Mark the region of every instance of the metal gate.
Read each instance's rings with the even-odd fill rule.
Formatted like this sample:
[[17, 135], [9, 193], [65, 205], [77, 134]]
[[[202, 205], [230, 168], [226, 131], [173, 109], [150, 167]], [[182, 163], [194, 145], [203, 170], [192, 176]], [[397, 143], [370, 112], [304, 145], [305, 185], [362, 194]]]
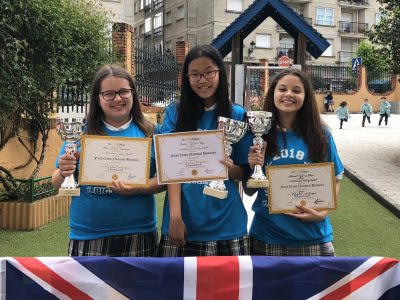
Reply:
[[143, 104], [157, 106], [165, 106], [172, 101], [177, 100], [177, 77], [178, 65], [174, 55], [170, 53], [164, 53], [150, 45], [142, 45], [135, 48], [135, 60], [136, 76], [134, 77], [138, 93], [139, 99]]
[[264, 66], [246, 66], [246, 82], [245, 103], [244, 105], [247, 110], [262, 110], [264, 99], [271, 81], [275, 75], [285, 68], [284, 67]]

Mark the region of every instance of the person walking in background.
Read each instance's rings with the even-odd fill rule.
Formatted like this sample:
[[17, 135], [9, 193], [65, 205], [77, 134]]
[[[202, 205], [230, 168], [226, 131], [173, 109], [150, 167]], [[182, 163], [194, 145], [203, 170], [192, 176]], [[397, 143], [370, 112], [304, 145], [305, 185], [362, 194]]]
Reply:
[[342, 101], [339, 106], [336, 110], [337, 117], [339, 118], [340, 122], [340, 129], [342, 129], [342, 126], [344, 121], [347, 122], [349, 117], [349, 112], [347, 108], [347, 103], [346, 101]]
[[381, 99], [381, 103], [379, 109], [380, 118], [379, 121], [378, 125], [381, 126], [381, 121], [382, 123], [383, 118], [385, 118], [385, 124], [387, 127], [388, 121], [389, 116], [390, 118], [390, 112], [391, 106], [389, 102], [387, 101], [386, 97], [382, 97]]
[[[324, 101], [324, 105], [326, 112], [330, 112], [330, 106], [332, 103], [332, 108], [333, 106], [333, 100], [332, 91], [328, 90], [325, 92]], [[333, 108], [332, 111], [333, 113]]]
[[[81, 185], [80, 196], [72, 197], [69, 222], [70, 228], [69, 236], [70, 238], [68, 256], [155, 256], [158, 244], [156, 209], [154, 194], [159, 192], [166, 188], [157, 184], [155, 161], [153, 150], [150, 165], [150, 179], [148, 188], [136, 187], [129, 186], [118, 180], [114, 180], [110, 186], [103, 186]], [[84, 134], [103, 136], [151, 138], [155, 129], [155, 125], [144, 117], [141, 111], [135, 86], [132, 78], [126, 70], [116, 65], [107, 65], [100, 69], [96, 74], [92, 83], [89, 112]], [[52, 176], [52, 183], [56, 190], [60, 187], [66, 177], [72, 174], [76, 177], [79, 169], [79, 155], [64, 154], [64, 144], [56, 162], [56, 169]]]
[[[229, 179], [224, 181], [228, 194], [227, 198], [223, 200], [203, 194], [203, 189], [209, 182], [192, 182], [177, 184], [168, 184], [163, 213], [162, 232], [159, 248], [158, 255], [164, 257], [227, 255], [249, 255], [249, 245], [247, 233], [247, 213], [235, 181], [244, 179], [244, 167], [247, 163], [247, 154], [252, 144], [252, 137], [249, 132], [237, 143], [233, 145], [232, 159], [228, 157], [223, 163], [227, 166]], [[245, 121], [245, 111], [243, 107], [230, 101], [229, 96], [226, 70], [221, 55], [214, 47], [207, 45], [200, 45], [191, 49], [187, 55], [183, 65], [181, 95], [179, 101], [170, 104], [166, 109], [161, 131], [164, 134], [176, 132], [184, 132], [202, 130], [217, 130], [217, 121], [219, 116], [230, 118], [241, 121]]]
[[373, 112], [372, 106], [368, 103], [368, 99], [364, 99], [364, 103], [361, 107], [361, 109], [360, 109], [363, 116], [362, 123], [362, 127], [366, 126], [365, 125], [365, 120], [367, 119], [369, 124], [370, 122], [371, 124], [370, 117]]
[[[305, 73], [299, 70], [291, 69], [285, 69], [274, 78], [267, 93], [262, 110], [272, 112], [274, 116], [270, 131], [263, 137], [266, 141], [266, 153], [259, 153], [256, 147], [252, 146], [249, 153], [249, 167], [251, 171], [255, 165], [262, 165], [263, 169], [269, 166], [329, 162], [333, 162], [336, 179], [336, 195], [339, 195], [339, 181], [342, 177], [344, 169], [336, 149], [334, 141], [328, 126], [321, 119], [311, 83]], [[328, 215], [328, 211], [319, 211], [297, 204], [298, 213], [292, 213], [270, 214], [268, 208], [268, 192], [264, 189], [249, 189], [245, 187], [245, 193], [258, 192], [257, 196], [252, 208], [255, 213], [250, 230], [251, 255], [296, 256], [334, 256], [332, 228]]]
[[335, 111], [334, 104], [333, 96], [332, 91], [329, 90], [327, 95], [328, 103], [328, 107], [329, 105], [328, 109], [330, 112], [334, 112]]

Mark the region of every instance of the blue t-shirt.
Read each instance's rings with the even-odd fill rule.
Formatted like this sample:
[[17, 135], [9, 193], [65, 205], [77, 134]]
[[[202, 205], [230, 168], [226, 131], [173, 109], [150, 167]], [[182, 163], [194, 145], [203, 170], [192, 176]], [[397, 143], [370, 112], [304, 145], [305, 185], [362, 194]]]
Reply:
[[[323, 221], [317, 222], [303, 222], [293, 217], [282, 214], [269, 214], [268, 207], [268, 197], [267, 190], [259, 189], [257, 197], [252, 207], [255, 213], [250, 230], [250, 235], [267, 244], [275, 244], [293, 246], [300, 246], [316, 244], [332, 241], [332, 227], [328, 216]], [[302, 164], [313, 163], [309, 155], [308, 148], [301, 137], [292, 131], [286, 132], [287, 142], [287, 147], [284, 147], [284, 140], [282, 134], [277, 133], [277, 142], [279, 154], [273, 157], [267, 157], [264, 163], [264, 167], [270, 165], [279, 165]], [[335, 174], [339, 179], [344, 171], [342, 163], [338, 155], [337, 150], [332, 135], [327, 131], [328, 145], [328, 149], [327, 162], [334, 162]]]
[[[247, 214], [237, 187], [234, 181], [225, 179], [224, 183], [228, 192], [227, 199], [219, 199], [203, 194], [204, 187], [208, 186], [209, 182], [194, 182], [181, 184], [181, 205], [182, 217], [187, 229], [186, 240], [194, 242], [202, 242], [235, 239], [247, 234]], [[252, 144], [252, 139], [251, 134], [247, 133], [240, 141], [233, 145], [233, 151], [231, 157], [235, 164], [239, 165], [247, 163], [249, 149]], [[162, 134], [175, 132], [177, 117], [177, 103], [171, 103], [167, 108], [165, 112], [163, 126], [162, 124]], [[198, 130], [213, 130], [217, 129], [215, 110], [209, 110], [204, 112], [201, 118], [198, 122]], [[169, 227], [170, 217], [168, 195], [167, 193], [164, 205], [162, 228], [162, 234], [167, 235]], [[236, 104], [232, 104], [232, 113], [231, 118], [244, 122], [245, 112], [244, 108]]]
[[[156, 230], [157, 219], [155, 201], [154, 195], [138, 195], [124, 196], [114, 192], [109, 188], [101, 186], [80, 185], [80, 196], [72, 197], [69, 222], [70, 228], [69, 238], [76, 240], [88, 240], [112, 236], [144, 233]], [[146, 137], [133, 121], [127, 129], [119, 131], [112, 131], [105, 127], [103, 129], [108, 136], [133, 137], [142, 138]], [[150, 177], [154, 176], [156, 168], [155, 167], [154, 152], [152, 148], [151, 154]], [[64, 144], [60, 152], [59, 157], [64, 153]], [[56, 164], [58, 168], [58, 157]], [[79, 170], [79, 161], [77, 167]]]

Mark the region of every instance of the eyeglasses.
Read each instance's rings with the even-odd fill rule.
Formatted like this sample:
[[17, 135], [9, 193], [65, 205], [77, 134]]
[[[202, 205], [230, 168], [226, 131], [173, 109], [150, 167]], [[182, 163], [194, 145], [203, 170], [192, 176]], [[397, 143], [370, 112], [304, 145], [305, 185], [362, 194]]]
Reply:
[[201, 77], [203, 77], [207, 80], [210, 80], [216, 77], [217, 72], [219, 72], [219, 69], [217, 69], [215, 70], [209, 71], [204, 73], [192, 74], [187, 74], [187, 76], [191, 82], [197, 82], [201, 80]]
[[100, 93], [105, 101], [113, 101], [115, 98], [117, 94], [123, 99], [125, 99], [129, 98], [132, 94], [133, 89], [122, 89], [118, 91], [108, 91], [100, 92]]

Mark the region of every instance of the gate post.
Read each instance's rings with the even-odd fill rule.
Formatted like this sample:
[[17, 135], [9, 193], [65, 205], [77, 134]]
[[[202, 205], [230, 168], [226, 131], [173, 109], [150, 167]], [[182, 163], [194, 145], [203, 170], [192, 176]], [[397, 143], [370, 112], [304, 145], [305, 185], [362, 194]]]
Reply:
[[177, 68], [177, 84], [178, 90], [180, 90], [182, 83], [182, 78], [183, 64], [186, 56], [190, 49], [189, 50], [189, 45], [187, 41], [177, 41], [176, 44], [176, 60], [178, 65]]
[[134, 47], [133, 32], [133, 28], [131, 25], [124, 23], [114, 23], [113, 26], [112, 39], [112, 43], [116, 52], [118, 56], [122, 58], [123, 65], [126, 70], [133, 76], [135, 72], [134, 67]]

